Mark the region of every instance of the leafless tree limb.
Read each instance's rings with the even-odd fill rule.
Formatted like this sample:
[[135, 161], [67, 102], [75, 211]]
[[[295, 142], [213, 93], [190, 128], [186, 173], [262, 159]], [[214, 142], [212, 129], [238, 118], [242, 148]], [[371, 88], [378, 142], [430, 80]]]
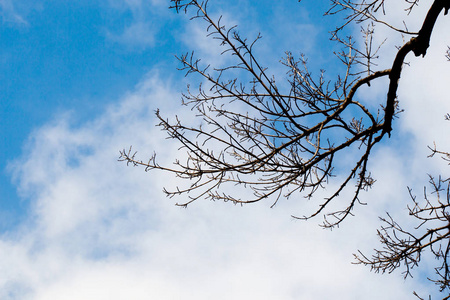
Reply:
[[[370, 266], [375, 272], [390, 273], [403, 266], [405, 278], [411, 276], [411, 270], [419, 265], [423, 254], [427, 252], [434, 256], [438, 265], [435, 269], [436, 278], [427, 278], [437, 284], [441, 292], [450, 291], [450, 269], [449, 265], [450, 243], [450, 178], [434, 177], [429, 175], [430, 194], [424, 187], [423, 201], [419, 201], [410, 188], [408, 189], [412, 203], [408, 208], [409, 214], [419, 224], [411, 229], [411, 225], [404, 227], [397, 223], [388, 212], [386, 218], [380, 218], [384, 224], [378, 232], [382, 248], [376, 249], [372, 256], [368, 257], [360, 251], [355, 255], [356, 263]], [[450, 162], [450, 153], [437, 150], [435, 145], [429, 148], [431, 152], [429, 158], [439, 154], [445, 162]], [[414, 293], [419, 299], [423, 299], [418, 294]], [[450, 295], [443, 298], [449, 299]]]
[[[183, 103], [194, 111], [202, 125], [192, 126], [177, 117], [172, 121], [162, 116], [159, 110], [155, 113], [162, 129], [167, 132], [169, 138], [177, 141], [188, 157], [184, 161], [176, 160], [173, 166], [159, 165], [155, 154], [147, 161], [140, 160], [131, 148], [121, 151], [119, 159], [135, 166], [144, 166], [146, 171], [157, 169], [172, 173], [187, 181], [187, 186], [163, 191], [169, 196], [186, 195], [188, 199], [176, 205], [185, 206], [199, 199], [230, 201], [236, 204], [247, 204], [270, 198], [273, 206], [281, 199], [300, 194], [309, 199], [319, 190], [323, 189], [334, 176], [341, 180], [337, 189], [319, 203], [315, 211], [297, 219], [308, 219], [324, 213], [325, 219], [323, 226], [329, 228], [340, 224], [360, 201], [361, 192], [369, 189], [375, 182], [369, 169], [369, 159], [374, 148], [386, 135], [390, 136], [394, 119], [399, 112], [397, 94], [405, 58], [411, 51], [416, 56], [425, 56], [436, 21], [443, 10], [446, 16], [450, 7], [450, 0], [433, 0], [420, 30], [416, 32], [395, 27], [382, 19], [386, 11], [384, 0], [332, 0], [326, 15], [343, 15], [344, 22], [332, 32], [332, 40], [340, 45], [343, 50], [335, 53], [344, 68], [334, 81], [327, 80], [323, 70], [317, 77], [309, 70], [306, 56], [295, 57], [289, 51], [281, 62], [287, 69], [287, 84], [280, 85], [256, 57], [253, 49], [260, 36], [250, 42], [242, 37], [235, 26], [226, 28], [221, 18], [215, 21], [207, 11], [208, 1], [187, 0], [171, 0], [172, 6], [177, 12], [194, 13], [192, 19], [199, 19], [207, 23], [207, 34], [224, 48], [222, 54], [234, 58], [234, 63], [224, 67], [205, 65], [191, 52], [177, 57], [187, 75], [196, 74], [203, 82], [195, 91], [189, 86], [183, 96]], [[400, 226], [389, 213], [381, 220], [385, 225], [377, 232], [383, 247], [370, 257], [360, 252], [355, 256], [358, 263], [370, 266], [376, 272], [391, 272], [403, 265], [405, 278], [411, 275], [411, 270], [418, 265], [425, 251], [430, 251], [440, 263], [436, 270], [437, 278], [430, 278], [443, 291], [449, 289], [450, 275], [448, 260], [450, 248], [450, 179], [430, 177], [431, 196], [424, 190], [424, 202], [418, 200], [409, 188], [412, 205], [408, 207], [409, 213], [420, 224], [413, 229]], [[391, 68], [377, 71], [376, 61], [381, 45], [374, 45], [373, 33], [377, 25], [388, 26], [394, 33], [413, 36], [398, 49]], [[370, 88], [370, 84], [383, 78], [388, 79], [387, 95], [380, 109], [366, 106], [360, 94]], [[364, 43], [360, 49], [351, 37], [342, 38], [341, 34], [349, 24], [360, 24]], [[326, 211], [344, 189], [353, 187], [353, 196], [343, 208]], [[354, 159], [352, 164], [335, 172], [334, 165], [346, 151], [352, 152]], [[430, 156], [439, 155], [450, 164], [450, 153], [437, 150], [434, 144]], [[419, 4], [419, 0], [405, 0], [407, 15]], [[242, 197], [239, 188], [250, 189], [254, 197]]]
[[[208, 35], [219, 41], [224, 48], [223, 53], [235, 58], [236, 64], [222, 68], [213, 68], [209, 65], [202, 65], [200, 59], [195, 58], [194, 53], [188, 53], [179, 57], [186, 75], [197, 74], [205, 80], [206, 89], [201, 85], [196, 93], [189, 88], [183, 96], [184, 104], [193, 107], [203, 124], [199, 127], [187, 126], [178, 117], [174, 123], [164, 118], [157, 112], [161, 127], [187, 151], [188, 157], [185, 162], [176, 161], [173, 168], [159, 165], [154, 154], [147, 162], [139, 160], [133, 150], [121, 151], [121, 159], [133, 165], [143, 165], [147, 170], [160, 169], [170, 172], [191, 182], [187, 188], [165, 191], [168, 196], [188, 194], [189, 200], [179, 204], [184, 206], [200, 198], [229, 201], [244, 204], [271, 198], [274, 206], [281, 197], [288, 198], [301, 191], [309, 199], [318, 190], [324, 187], [333, 175], [333, 163], [337, 156], [346, 148], [359, 149], [353, 165], [342, 179], [340, 187], [318, 207], [316, 212], [299, 218], [306, 219], [322, 213], [325, 207], [353, 182], [355, 187], [354, 196], [346, 208], [328, 214], [332, 219], [326, 219], [324, 227], [335, 226], [348, 216], [356, 203], [360, 203], [360, 191], [369, 189], [375, 181], [368, 169], [368, 161], [373, 148], [386, 134], [391, 135], [393, 117], [398, 113], [396, 95], [403, 63], [406, 56], [411, 51], [418, 55], [425, 55], [432, 29], [439, 13], [444, 8], [446, 12], [450, 1], [434, 1], [419, 33], [399, 49], [391, 69], [374, 71], [372, 67], [379, 48], [372, 45], [373, 23], [364, 30], [365, 49], [356, 48], [351, 38], [343, 40], [335, 34], [334, 39], [343, 46], [343, 51], [336, 54], [345, 67], [345, 72], [334, 82], [326, 81], [323, 71], [317, 79], [310, 74], [305, 56], [296, 59], [289, 51], [283, 61], [288, 70], [289, 89], [280, 88], [274, 79], [255, 57], [252, 49], [259, 36], [252, 43], [241, 37], [235, 27], [227, 28], [220, 20], [214, 21], [207, 11], [208, 1], [193, 1], [172, 0], [172, 9], [187, 12], [191, 8], [195, 9], [194, 19], [202, 19], [208, 26]], [[349, 10], [346, 23], [335, 31], [339, 31], [352, 21], [363, 22], [367, 20], [380, 23], [374, 13], [384, 9], [384, 0], [377, 0], [372, 2], [334, 1], [327, 15]], [[371, 111], [359, 99], [356, 93], [376, 79], [389, 77], [389, 89], [384, 110]], [[225, 185], [249, 188], [253, 191], [254, 198], [246, 199], [224, 192]], [[237, 101], [247, 107], [246, 113], [235, 111], [232, 107]], [[408, 1], [410, 11], [418, 1]], [[237, 72], [242, 72], [242, 77], [231, 77]], [[239, 79], [250, 78], [248, 83]], [[343, 117], [347, 115], [359, 117]]]

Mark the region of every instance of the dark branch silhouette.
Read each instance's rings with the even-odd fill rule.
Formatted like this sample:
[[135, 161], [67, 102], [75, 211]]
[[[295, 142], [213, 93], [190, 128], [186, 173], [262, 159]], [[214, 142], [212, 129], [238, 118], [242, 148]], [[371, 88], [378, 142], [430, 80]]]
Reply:
[[[282, 62], [287, 71], [287, 81], [280, 84], [256, 56], [253, 49], [260, 36], [250, 42], [242, 37], [235, 26], [226, 27], [220, 19], [214, 20], [208, 12], [208, 1], [195, 1], [171, 0], [171, 8], [178, 12], [193, 13], [192, 19], [199, 19], [207, 23], [207, 35], [224, 47], [222, 54], [230, 56], [235, 62], [224, 68], [202, 63], [192, 52], [178, 57], [186, 74], [199, 76], [203, 83], [196, 89], [187, 88], [183, 96], [183, 103], [193, 109], [201, 124], [193, 127], [177, 117], [173, 120], [167, 119], [157, 110], [160, 125], [170, 139], [176, 139], [187, 155], [186, 161], [176, 160], [173, 166], [159, 165], [155, 154], [146, 161], [140, 160], [132, 149], [120, 151], [120, 159], [134, 166], [144, 166], [146, 170], [158, 169], [173, 173], [178, 177], [186, 180], [187, 186], [164, 191], [168, 196], [185, 195], [184, 200], [177, 205], [185, 206], [199, 199], [221, 200], [241, 204], [251, 203], [267, 199], [274, 205], [281, 199], [300, 194], [309, 199], [332, 180], [339, 180], [339, 186], [319, 203], [313, 213], [295, 218], [308, 219], [321, 214], [325, 215], [324, 228], [336, 226], [352, 213], [354, 206], [360, 202], [361, 191], [368, 190], [375, 181], [367, 167], [373, 149], [386, 136], [390, 137], [394, 119], [399, 113], [397, 94], [398, 84], [409, 84], [400, 81], [403, 65], [408, 54], [412, 52], [415, 56], [426, 56], [434, 26], [441, 13], [447, 14], [450, 7], [450, 0], [437, 0], [433, 1], [419, 31], [411, 31], [407, 28], [398, 28], [383, 19], [385, 8], [385, 0], [338, 1], [332, 0], [326, 15], [341, 15], [344, 22], [331, 33], [331, 39], [343, 49], [335, 54], [343, 66], [341, 74], [332, 81], [327, 79], [323, 71], [314, 77], [308, 68], [307, 60], [304, 56], [296, 57], [288, 51]], [[443, 290], [448, 288], [447, 246], [441, 249], [433, 246], [448, 240], [449, 220], [445, 209], [447, 204], [441, 204], [440, 195], [437, 204], [426, 200], [425, 206], [420, 206], [410, 192], [415, 205], [410, 209], [411, 215], [427, 223], [431, 221], [443, 222], [443, 226], [435, 227], [418, 237], [403, 229], [389, 216], [381, 220], [387, 224], [379, 233], [384, 250], [377, 251], [374, 257], [370, 259], [363, 255], [357, 256], [360, 263], [370, 265], [375, 271], [390, 272], [403, 264], [407, 267], [405, 275], [410, 274], [410, 268], [418, 263], [423, 249], [430, 248], [437, 257], [445, 259], [441, 269], [442, 279], [438, 282]], [[411, 38], [398, 48], [390, 69], [377, 70], [375, 62], [381, 45], [373, 45], [374, 26], [386, 26], [396, 34]], [[384, 78], [388, 79], [387, 94], [381, 101], [378, 109], [365, 105], [361, 94], [370, 92], [371, 83]], [[363, 43], [360, 48], [351, 37], [342, 38], [349, 24], [361, 24]], [[347, 188], [353, 189], [353, 195], [344, 207], [328, 211], [330, 204]], [[350, 151], [354, 159], [351, 165], [334, 170], [335, 162]], [[405, 14], [409, 14], [419, 4], [419, 0], [406, 0]], [[431, 179], [435, 194], [449, 180]], [[243, 199], [241, 189], [251, 189], [253, 197]], [[434, 217], [423, 217], [430, 212]]]
[[[435, 268], [436, 278], [428, 278], [438, 285], [441, 292], [450, 289], [450, 269], [449, 265], [450, 243], [450, 178], [434, 177], [429, 174], [429, 184], [431, 192], [424, 188], [423, 199], [418, 201], [411, 188], [408, 188], [412, 203], [408, 208], [409, 214], [417, 225], [412, 222], [402, 226], [393, 219], [388, 212], [387, 218], [380, 218], [385, 225], [377, 232], [383, 246], [380, 250], [376, 249], [374, 254], [370, 258], [360, 252], [355, 257], [358, 263], [370, 266], [375, 272], [390, 273], [399, 267], [404, 267], [404, 277], [411, 276], [411, 270], [419, 264], [423, 254], [429, 251], [435, 258], [439, 265]], [[450, 164], [450, 153], [437, 150], [434, 145], [430, 157], [440, 155], [443, 160]], [[443, 299], [450, 299], [449, 295]]]

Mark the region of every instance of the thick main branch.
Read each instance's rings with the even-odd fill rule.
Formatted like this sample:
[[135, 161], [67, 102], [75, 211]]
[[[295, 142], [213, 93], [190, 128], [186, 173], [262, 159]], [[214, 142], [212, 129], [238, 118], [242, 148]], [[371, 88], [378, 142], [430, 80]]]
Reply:
[[450, 7], [450, 0], [435, 0], [428, 12], [417, 37], [413, 37], [404, 45], [400, 48], [394, 60], [389, 78], [390, 78], [390, 81], [385, 111], [385, 115], [384, 132], [388, 132], [389, 136], [392, 129], [392, 121], [395, 110], [395, 100], [397, 96], [398, 83], [399, 81], [404, 61], [407, 54], [412, 51], [417, 56], [425, 56], [430, 44], [431, 34], [437, 19], [443, 9], [446, 16]]

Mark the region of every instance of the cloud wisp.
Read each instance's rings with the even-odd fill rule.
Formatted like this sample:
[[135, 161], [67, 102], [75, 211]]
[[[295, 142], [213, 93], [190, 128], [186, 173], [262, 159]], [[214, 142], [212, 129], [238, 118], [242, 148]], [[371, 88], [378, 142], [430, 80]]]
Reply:
[[[269, 209], [270, 203], [259, 203], [242, 207], [227, 203], [196, 202], [186, 209], [174, 207], [175, 200], [164, 198], [162, 186], [176, 186], [178, 179], [164, 173], [146, 173], [140, 168], [133, 168], [117, 161], [119, 150], [132, 144], [142, 159], [149, 158], [155, 149], [159, 154], [160, 162], [169, 165], [182, 153], [156, 126], [155, 109], [160, 108], [164, 115], [190, 120], [194, 113], [178, 104], [180, 86], [153, 69], [136, 88], [108, 107], [96, 119], [75, 126], [70, 114], [62, 114], [52, 122], [33, 131], [21, 156], [9, 166], [22, 195], [31, 201], [28, 218], [17, 228], [1, 235], [0, 242], [0, 281], [0, 299], [228, 299], [411, 299], [413, 289], [420, 294], [428, 293], [429, 283], [419, 276], [405, 282], [399, 271], [385, 276], [371, 273], [365, 267], [352, 265], [352, 254], [358, 249], [369, 250], [377, 245], [376, 233], [377, 217], [386, 210], [405, 212], [407, 197], [406, 184], [422, 185], [421, 176], [412, 178], [410, 174], [418, 174], [430, 166], [421, 149], [406, 150], [408, 157], [395, 146], [400, 145], [405, 148], [430, 143], [427, 126], [417, 126], [417, 110], [423, 109], [421, 86], [433, 86], [434, 79], [421, 78], [419, 84], [407, 75], [402, 80], [411, 87], [401, 91], [402, 97], [408, 99], [407, 111], [395, 125], [410, 135], [392, 146], [388, 142], [374, 153], [374, 172], [378, 180], [373, 190], [363, 196], [368, 205], [357, 207], [354, 217], [350, 218], [338, 229], [331, 232], [320, 229], [315, 221], [302, 222], [291, 219], [290, 214], [303, 214], [307, 201], [299, 195], [296, 201], [280, 201], [274, 209]], [[430, 110], [420, 115], [423, 124], [434, 124], [435, 112]], [[433, 90], [433, 99], [445, 99], [445, 89]], [[196, 36], [205, 34], [194, 25], [185, 31]], [[142, 1], [124, 1], [131, 7], [138, 7]], [[416, 71], [424, 73], [428, 65], [418, 65]], [[200, 51], [209, 50], [199, 37]], [[440, 111], [449, 106], [439, 102]], [[434, 131], [440, 131], [439, 125], [431, 125]], [[349, 195], [342, 194], [340, 200], [345, 201]]]
[[[247, 297], [262, 299], [324, 299], [334, 294], [343, 299], [377, 299], [391, 297], [406, 299], [415, 287], [411, 281], [404, 284], [400, 274], [381, 276], [369, 272], [363, 267], [350, 264], [352, 251], [374, 241], [373, 230], [366, 232], [363, 228], [375, 228], [376, 216], [368, 210], [358, 212], [358, 218], [334, 232], [323, 231], [313, 222], [295, 222], [288, 216], [302, 203], [284, 203], [271, 210], [266, 203], [241, 207], [226, 203], [197, 202], [187, 209], [176, 208], [173, 201], [164, 198], [160, 188], [176, 179], [167, 174], [145, 173], [141, 169], [128, 167], [117, 161], [117, 152], [122, 146], [132, 144], [137, 150], [164, 150], [163, 163], [170, 163], [178, 153], [177, 148], [164, 140], [164, 135], [155, 126], [154, 109], [160, 107], [169, 112], [169, 101], [177, 101], [178, 97], [170, 83], [155, 75], [144, 80], [134, 91], [106, 110], [99, 118], [79, 127], [72, 126], [68, 115], [35, 131], [23, 156], [12, 165], [23, 194], [33, 199], [30, 219], [15, 231], [3, 234], [0, 245], [0, 252], [4, 258], [0, 263], [2, 269], [10, 271], [2, 273], [0, 280], [1, 299], [122, 299], [126, 298], [139, 299], [229, 299]], [[184, 112], [171, 109], [170, 113], [183, 116]], [[354, 221], [358, 226], [349, 225]]]
[[1, 0], [0, 3], [0, 15], [3, 23], [9, 23], [23, 25], [27, 25], [28, 23], [22, 15], [18, 13], [16, 9], [12, 0]]
[[[108, 9], [114, 11], [113, 15], [118, 14], [120, 22], [118, 28], [105, 28], [105, 33], [108, 40], [121, 45], [129, 50], [136, 51], [143, 51], [153, 48], [158, 42], [156, 37], [160, 32], [165, 22], [161, 18], [161, 16], [167, 16], [167, 5], [162, 1], [157, 0], [151, 1], [132, 1], [112, 0], [108, 2], [109, 6]], [[124, 20], [128, 20], [123, 25]]]

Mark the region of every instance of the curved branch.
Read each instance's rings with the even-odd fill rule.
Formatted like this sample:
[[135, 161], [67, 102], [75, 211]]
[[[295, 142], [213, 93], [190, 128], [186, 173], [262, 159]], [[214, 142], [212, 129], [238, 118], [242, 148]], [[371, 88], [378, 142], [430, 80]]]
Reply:
[[431, 34], [437, 19], [443, 9], [446, 16], [450, 7], [450, 0], [435, 0], [432, 5], [427, 14], [426, 17], [417, 37], [413, 37], [404, 45], [400, 48], [394, 60], [389, 78], [390, 78], [390, 81], [385, 111], [385, 119], [384, 132], [386, 132], [390, 135], [392, 128], [392, 122], [395, 110], [395, 100], [397, 96], [398, 83], [399, 81], [404, 61], [407, 54], [412, 51], [417, 56], [425, 56], [430, 44]]

